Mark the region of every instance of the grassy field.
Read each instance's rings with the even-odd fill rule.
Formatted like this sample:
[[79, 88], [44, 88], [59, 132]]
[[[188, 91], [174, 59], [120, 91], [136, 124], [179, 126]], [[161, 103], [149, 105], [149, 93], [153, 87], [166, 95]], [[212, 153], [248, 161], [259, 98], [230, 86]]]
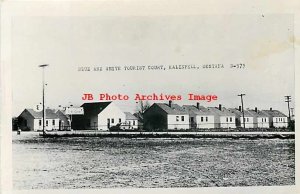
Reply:
[[231, 186], [248, 186], [295, 185], [295, 141], [291, 139], [259, 139], [255, 140], [243, 139], [236, 140], [232, 139], [148, 139], [100, 138], [96, 137], [54, 138], [45, 138], [39, 137], [38, 133], [23, 133], [19, 135], [13, 134], [13, 183], [15, 189], [92, 188], [96, 188], [169, 187], [200, 187]]

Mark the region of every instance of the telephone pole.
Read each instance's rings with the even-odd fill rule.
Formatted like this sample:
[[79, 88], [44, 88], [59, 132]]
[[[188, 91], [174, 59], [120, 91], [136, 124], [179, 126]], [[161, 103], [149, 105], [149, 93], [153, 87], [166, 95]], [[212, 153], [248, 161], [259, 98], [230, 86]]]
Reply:
[[293, 112], [294, 108], [290, 108], [291, 112], [291, 120], [294, 116], [294, 110]]
[[239, 94], [241, 95], [237, 95], [241, 97], [242, 110], [243, 120], [243, 126], [245, 130], [245, 120], [244, 113], [243, 100], [243, 96], [245, 96], [245, 94]]
[[42, 64], [44, 65], [40, 65], [38, 66], [42, 68], [42, 85], [43, 83], [42, 92], [42, 98], [43, 114], [43, 135], [45, 135], [45, 115], [46, 117], [45, 108], [45, 85], [44, 76], [45, 72], [44, 74], [45, 67], [50, 66], [47, 64]]
[[285, 98], [285, 102], [287, 102], [288, 106], [288, 110], [289, 116], [288, 119], [289, 117], [288, 122], [292, 121], [291, 120], [290, 109], [289, 103], [291, 102], [291, 96], [285, 96], [286, 100]]

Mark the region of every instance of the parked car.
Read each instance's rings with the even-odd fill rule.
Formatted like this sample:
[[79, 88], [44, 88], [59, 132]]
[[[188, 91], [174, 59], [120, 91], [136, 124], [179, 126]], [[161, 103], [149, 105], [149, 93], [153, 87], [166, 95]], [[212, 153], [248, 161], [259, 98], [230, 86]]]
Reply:
[[110, 131], [122, 131], [121, 127], [121, 123], [118, 123], [118, 124], [109, 128]]
[[122, 131], [129, 130], [133, 130], [133, 126], [129, 125], [128, 123], [122, 122], [123, 123], [118, 123], [117, 125], [110, 127], [110, 131]]

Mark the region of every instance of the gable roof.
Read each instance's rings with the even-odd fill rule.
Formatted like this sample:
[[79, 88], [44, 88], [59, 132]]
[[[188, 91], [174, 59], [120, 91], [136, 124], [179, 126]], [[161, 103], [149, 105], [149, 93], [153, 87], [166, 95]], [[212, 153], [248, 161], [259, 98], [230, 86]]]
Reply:
[[187, 115], [188, 113], [189, 112], [178, 105], [173, 103], [171, 104], [171, 108], [168, 104], [162, 103], [155, 103], [151, 106], [155, 106], [155, 105], [162, 109], [164, 111], [168, 114], [173, 115]]
[[[35, 119], [43, 118], [43, 111], [39, 111], [39, 112], [32, 109], [24, 109], [24, 110], [20, 115], [20, 116], [24, 113], [28, 113]], [[57, 119], [59, 118], [52, 109], [47, 109], [45, 110], [46, 116], [45, 118], [48, 119]]]
[[[247, 117], [254, 117], [258, 116], [255, 111], [247, 110], [249, 109], [244, 109], [244, 116]], [[243, 112], [236, 108], [229, 108], [228, 110], [233, 113], [237, 116], [241, 117], [243, 116]]]
[[56, 110], [56, 112], [55, 112], [57, 116], [61, 119], [69, 119], [70, 118], [69, 115], [67, 115], [65, 110]]
[[254, 110], [247, 110], [249, 111], [253, 114], [258, 117], [267, 117], [269, 116], [265, 113], [259, 110], [257, 110], [257, 112]]
[[133, 114], [129, 112], [125, 112], [124, 111], [126, 120], [138, 120], [138, 118], [133, 115]]
[[222, 116], [234, 116], [236, 115], [225, 108], [223, 106], [221, 110], [218, 109], [220, 108], [214, 107], [208, 107], [208, 110], [215, 114], [215, 115]]
[[277, 110], [263, 110], [263, 112], [272, 117], [288, 117], [286, 115], [281, 112]]
[[190, 113], [196, 114], [199, 115], [213, 115], [213, 113], [203, 106], [199, 106], [199, 110], [196, 106], [192, 105], [183, 105], [183, 108], [186, 110]]
[[113, 102], [109, 101], [107, 102], [97, 102], [85, 103], [80, 106], [84, 108], [84, 113], [86, 114], [90, 114], [92, 115], [97, 114], [97, 115], [103, 111], [108, 105], [112, 103]]

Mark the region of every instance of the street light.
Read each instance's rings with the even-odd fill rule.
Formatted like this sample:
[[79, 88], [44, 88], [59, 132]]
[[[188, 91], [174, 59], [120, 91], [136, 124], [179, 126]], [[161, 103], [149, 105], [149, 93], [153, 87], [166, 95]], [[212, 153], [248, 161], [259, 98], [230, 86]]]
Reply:
[[42, 95], [43, 99], [42, 97], [43, 112], [43, 135], [45, 135], [45, 118], [46, 114], [45, 109], [45, 89], [44, 85], [45, 86], [44, 76], [45, 72], [44, 74], [45, 67], [49, 66], [48, 64], [45, 64], [37, 66], [42, 68], [42, 87], [43, 85], [42, 90]]

